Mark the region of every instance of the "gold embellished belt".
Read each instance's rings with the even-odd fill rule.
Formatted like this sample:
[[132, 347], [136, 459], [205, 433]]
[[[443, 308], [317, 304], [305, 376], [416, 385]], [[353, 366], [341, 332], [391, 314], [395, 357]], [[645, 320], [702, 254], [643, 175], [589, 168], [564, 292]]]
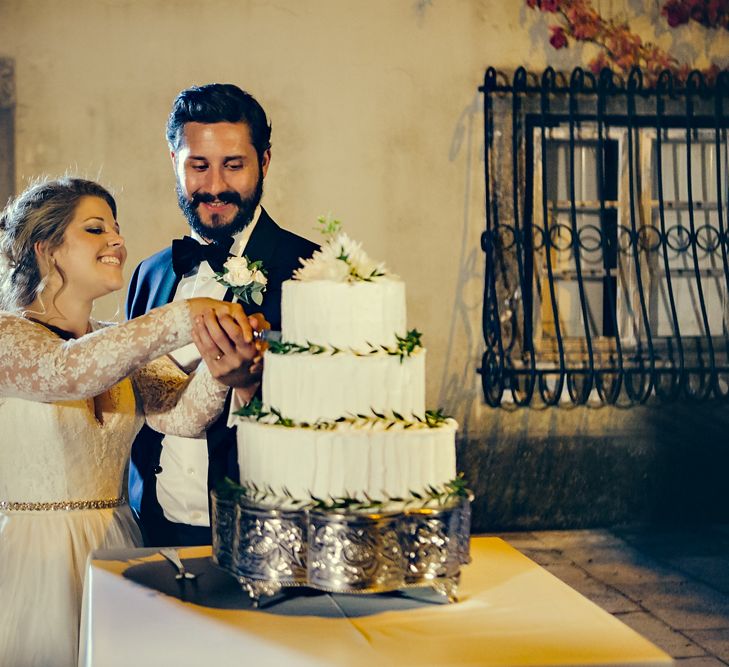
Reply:
[[126, 499], [122, 497], [114, 499], [97, 500], [70, 501], [42, 502], [22, 502], [0, 501], [0, 511], [62, 511], [71, 510], [104, 509], [113, 508], [125, 504]]

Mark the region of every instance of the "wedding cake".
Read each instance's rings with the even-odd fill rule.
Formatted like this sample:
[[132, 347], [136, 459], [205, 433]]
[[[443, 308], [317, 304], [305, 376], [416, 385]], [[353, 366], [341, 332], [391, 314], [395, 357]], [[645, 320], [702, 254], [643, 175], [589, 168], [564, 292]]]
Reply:
[[456, 423], [440, 413], [425, 410], [425, 351], [416, 330], [407, 331], [405, 284], [382, 265], [371, 260], [359, 245], [343, 233], [337, 233], [282, 286], [282, 341], [273, 343], [265, 353], [262, 400], [241, 411], [237, 431], [241, 486], [274, 496], [336, 504], [337, 500], [386, 503], [443, 497], [455, 489], [451, 486], [456, 478], [455, 443]]
[[[429, 585], [454, 601], [462, 564], [469, 563], [470, 493], [461, 477], [456, 476], [455, 445], [456, 423], [439, 411], [425, 410], [425, 353], [418, 330], [406, 328], [405, 284], [380, 263], [373, 262], [356, 242], [338, 230], [338, 222], [321, 219], [330, 238], [282, 287], [282, 339], [270, 342], [264, 358], [262, 397], [236, 412], [240, 486], [229, 482], [212, 492], [213, 560], [234, 576], [257, 605], [260, 597], [273, 595], [284, 586], [308, 586], [327, 591], [370, 593]], [[236, 294], [248, 303], [265, 287], [265, 275], [253, 278], [259, 268], [242, 259], [238, 276], [228, 267], [220, 279], [239, 288]]]

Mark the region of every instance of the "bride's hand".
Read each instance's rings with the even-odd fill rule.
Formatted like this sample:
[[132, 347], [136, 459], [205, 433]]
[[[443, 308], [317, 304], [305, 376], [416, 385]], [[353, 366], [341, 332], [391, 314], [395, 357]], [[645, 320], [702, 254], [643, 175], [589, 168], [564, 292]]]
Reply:
[[234, 303], [222, 301], [205, 297], [197, 297], [188, 299], [188, 303], [190, 308], [190, 314], [193, 324], [200, 321], [208, 313], [212, 312], [219, 321], [224, 315], [230, 318], [239, 326], [239, 336], [243, 339], [246, 344], [252, 343], [254, 339], [253, 329], [249, 319], [240, 303]]
[[[244, 340], [241, 329], [233, 318], [227, 314], [219, 315], [208, 309], [202, 316], [196, 318], [193, 329], [193, 339], [212, 375], [224, 384], [237, 389], [243, 401], [247, 402], [255, 393], [260, 382], [263, 368], [263, 353], [266, 347], [265, 341], [259, 340], [250, 343]], [[247, 317], [249, 324], [257, 333], [271, 327], [260, 312]]]

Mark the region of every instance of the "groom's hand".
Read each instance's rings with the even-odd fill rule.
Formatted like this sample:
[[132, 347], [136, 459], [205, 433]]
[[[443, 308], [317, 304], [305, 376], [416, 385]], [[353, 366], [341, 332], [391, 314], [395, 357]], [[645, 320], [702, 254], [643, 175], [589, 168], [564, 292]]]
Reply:
[[[212, 375], [222, 383], [238, 390], [239, 397], [246, 402], [253, 397], [260, 383], [263, 367], [263, 354], [266, 346], [264, 342], [256, 339], [250, 342], [246, 341], [247, 333], [234, 318], [225, 313], [216, 313], [210, 309], [195, 318], [193, 329], [193, 339]], [[254, 332], [270, 328], [269, 324], [261, 314], [249, 315], [247, 323]]]
[[242, 332], [246, 342], [251, 342], [254, 337], [252, 326], [248, 316], [240, 303], [222, 301], [206, 297], [197, 297], [186, 300], [190, 309], [190, 313], [193, 323], [200, 318], [204, 318], [205, 314], [209, 311], [213, 313], [220, 319], [223, 315], [227, 315], [235, 321]]

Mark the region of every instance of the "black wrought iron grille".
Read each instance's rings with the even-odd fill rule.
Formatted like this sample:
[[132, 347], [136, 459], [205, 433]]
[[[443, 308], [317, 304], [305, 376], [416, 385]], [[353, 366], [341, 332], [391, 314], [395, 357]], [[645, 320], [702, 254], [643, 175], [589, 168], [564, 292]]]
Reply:
[[486, 225], [481, 244], [486, 256], [483, 322], [485, 349], [480, 370], [486, 403], [491, 405], [630, 404], [687, 398], [698, 400], [725, 399], [729, 396], [729, 347], [728, 322], [729, 266], [727, 258], [727, 104], [729, 74], [723, 73], [711, 84], [696, 71], [682, 84], [665, 71], [653, 86], [645, 85], [641, 72], [635, 69], [625, 82], [605, 69], [598, 77], [578, 68], [568, 78], [548, 68], [539, 78], [519, 68], [510, 80], [490, 67], [480, 89], [484, 95]]

